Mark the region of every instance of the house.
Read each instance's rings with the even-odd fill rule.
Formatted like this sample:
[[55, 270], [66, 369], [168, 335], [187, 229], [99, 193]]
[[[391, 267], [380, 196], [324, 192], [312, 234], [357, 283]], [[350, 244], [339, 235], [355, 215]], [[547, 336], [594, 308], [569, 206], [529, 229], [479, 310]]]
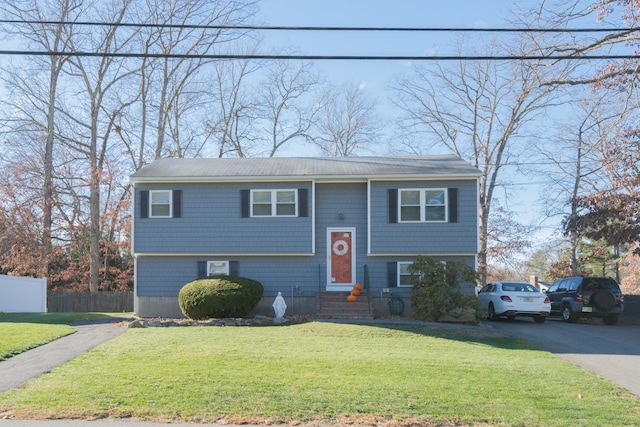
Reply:
[[476, 268], [478, 247], [478, 169], [454, 155], [400, 157], [160, 159], [142, 168], [130, 177], [133, 190], [132, 249], [135, 260], [135, 312], [142, 317], [182, 317], [177, 298], [181, 286], [195, 279], [213, 274], [239, 275], [260, 281], [266, 290], [255, 314], [273, 315], [271, 304], [279, 291], [287, 301], [287, 314], [315, 314], [317, 307], [316, 300], [321, 294], [349, 292], [356, 282], [364, 283], [375, 316], [384, 315], [389, 294], [407, 298], [410, 291], [407, 268], [419, 254], [432, 256], [442, 261], [463, 261]]

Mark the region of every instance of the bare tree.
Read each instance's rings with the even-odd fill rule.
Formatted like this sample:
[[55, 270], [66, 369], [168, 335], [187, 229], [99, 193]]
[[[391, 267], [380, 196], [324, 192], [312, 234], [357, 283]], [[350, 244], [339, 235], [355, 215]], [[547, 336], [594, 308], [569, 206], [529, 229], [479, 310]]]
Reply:
[[[415, 152], [428, 152], [439, 147], [454, 153], [479, 168], [482, 173], [479, 182], [480, 247], [478, 257], [479, 282], [485, 283], [487, 275], [487, 258], [489, 241], [489, 227], [495, 190], [501, 185], [501, 173], [507, 164], [525, 148], [517, 143], [526, 135], [527, 125], [545, 109], [561, 100], [552, 100], [553, 87], [544, 85], [548, 67], [537, 61], [512, 61], [506, 62], [461, 60], [449, 68], [438, 64], [432, 69], [416, 68], [410, 77], [397, 80], [394, 86], [396, 92], [395, 103], [404, 113], [400, 126], [407, 132], [425, 137], [408, 147]], [[499, 50], [499, 45], [489, 45], [489, 52]]]
[[[42, 152], [38, 149], [34, 150], [42, 155], [42, 195], [41, 199], [42, 219], [41, 254], [40, 259], [39, 276], [48, 277], [50, 255], [52, 244], [52, 231], [54, 199], [54, 178], [53, 173], [54, 159], [56, 98], [60, 75], [68, 58], [60, 55], [28, 58], [25, 62], [32, 65], [35, 74], [25, 73], [24, 68], [2, 69], [3, 81], [8, 90], [14, 95], [10, 103], [19, 98], [22, 102], [5, 105], [5, 111], [15, 111], [15, 115], [8, 119], [6, 130], [13, 135], [19, 134], [29, 128], [34, 132], [44, 135], [44, 146]], [[52, 0], [34, 5], [33, 1], [18, 0], [1, 4], [0, 11], [6, 18], [25, 22], [13, 24], [12, 37], [20, 36], [26, 42], [28, 47], [49, 52], [60, 52], [66, 50], [73, 35], [73, 26], [63, 23], [75, 20], [77, 14], [82, 12], [82, 0]], [[57, 17], [50, 23], [37, 23], [44, 21], [49, 21], [51, 16]], [[47, 82], [47, 87], [43, 87], [42, 81]]]
[[[127, 63], [109, 55], [97, 58], [74, 57], [69, 59], [68, 75], [77, 81], [78, 86], [83, 89], [75, 99], [76, 107], [72, 110], [67, 111], [66, 118], [68, 129], [73, 129], [76, 135], [68, 134], [64, 141], [68, 147], [74, 150], [88, 162], [88, 177], [86, 184], [88, 188], [90, 253], [89, 290], [93, 292], [98, 290], [99, 283], [101, 229], [102, 212], [101, 195], [101, 186], [104, 181], [105, 164], [110, 147], [110, 137], [115, 128], [115, 119], [137, 100], [138, 95], [122, 89], [126, 80], [137, 74], [136, 67], [127, 68]], [[106, 3], [92, 12], [102, 20], [106, 19], [114, 25], [102, 28], [100, 37], [90, 37], [88, 33], [75, 38], [70, 44], [71, 49], [79, 51], [87, 50], [102, 53], [111, 53], [126, 52], [131, 46], [136, 30], [122, 31], [118, 24], [123, 22], [132, 0], [121, 0], [111, 3]]]
[[[212, 83], [207, 91], [215, 102], [212, 106], [208, 121], [209, 129], [209, 138], [215, 145], [214, 156], [221, 157], [228, 156], [247, 157], [262, 155], [272, 157], [296, 140], [308, 140], [310, 131], [317, 108], [312, 101], [312, 89], [319, 83], [319, 78], [312, 73], [308, 64], [289, 61], [279, 61], [268, 63], [248, 59], [232, 61], [219, 61], [214, 64], [214, 74], [211, 79]], [[254, 52], [259, 45], [255, 44], [247, 48], [241, 46], [237, 47], [245, 52]]]
[[332, 157], [346, 157], [364, 151], [370, 150], [372, 145], [376, 143], [383, 127], [376, 113], [376, 102], [366, 91], [364, 87], [356, 83], [351, 82], [337, 86], [331, 87], [324, 93], [320, 102], [320, 110], [315, 123], [314, 133], [312, 137], [313, 143], [318, 146], [324, 155]]
[[[142, 11], [143, 22], [158, 24], [151, 27], [145, 27], [141, 37], [144, 51], [154, 53], [194, 55], [204, 55], [219, 51], [223, 45], [228, 44], [244, 36], [246, 31], [224, 29], [219, 27], [237, 25], [247, 20], [255, 11], [253, 0], [237, 0], [224, 2], [205, 0], [147, 0], [145, 7]], [[142, 93], [146, 95], [153, 89], [154, 97], [145, 97], [145, 101], [142, 105], [145, 124], [149, 108], [153, 107], [156, 118], [156, 139], [153, 151], [155, 159], [168, 155], [183, 157], [190, 141], [180, 140], [192, 127], [197, 127], [198, 120], [202, 118], [201, 111], [205, 96], [204, 83], [207, 79], [202, 70], [213, 60], [199, 57], [184, 57], [175, 58], [162, 57], [145, 60], [141, 68], [141, 81]], [[167, 136], [172, 140], [173, 146], [167, 147]], [[195, 116], [194, 121], [188, 122], [189, 116]], [[185, 121], [186, 125], [182, 126], [180, 121]]]
[[259, 118], [259, 109], [250, 87], [247, 81], [251, 81], [251, 76], [261, 68], [253, 61], [247, 59], [238, 61], [219, 61], [214, 64], [214, 74], [209, 92], [217, 107], [212, 109], [207, 122], [209, 129], [208, 139], [213, 141], [216, 146], [214, 156], [221, 157], [232, 155], [239, 157], [246, 157], [253, 149], [258, 138], [255, 132], [255, 124]]
[[[544, 191], [544, 210], [547, 217], [563, 217], [567, 223], [572, 223], [585, 212], [579, 205], [580, 197], [601, 188], [606, 181], [606, 165], [611, 162], [610, 156], [606, 154], [606, 148], [619, 139], [627, 114], [624, 100], [610, 92], [594, 92], [589, 90], [582, 93], [584, 97], [572, 103], [571, 113], [567, 114], [562, 129], [549, 146], [539, 145], [540, 154], [550, 166], [543, 173], [550, 180]], [[578, 274], [580, 267], [578, 263], [578, 245], [583, 237], [575, 230], [568, 230], [570, 259], [569, 266], [573, 274]], [[578, 91], [574, 89], [574, 94], [579, 95]]]
[[[640, 43], [640, 33], [637, 29], [640, 21], [640, 2], [636, 0], [596, 0], [590, 1], [576, 0], [566, 1], [560, 0], [550, 1], [541, 0], [539, 9], [534, 12], [550, 28], [570, 28], [601, 23], [607, 28], [620, 28], [609, 32], [587, 33], [574, 33], [568, 32], [562, 35], [563, 41], [554, 44], [551, 52], [576, 57], [594, 53], [605, 54], [613, 53], [622, 54], [637, 54]], [[562, 77], [554, 81], [547, 82], [551, 84], [578, 85], [597, 85], [605, 84], [623, 89], [632, 82], [639, 80], [639, 70], [637, 59], [612, 60], [596, 64], [597, 72], [593, 73], [594, 63], [585, 68], [585, 72]]]
[[270, 145], [268, 156], [272, 157], [281, 149], [295, 140], [308, 140], [310, 137], [309, 133], [318, 109], [311, 99], [305, 102], [305, 98], [311, 98], [311, 89], [319, 83], [319, 78], [313, 74], [309, 64], [286, 61], [276, 61], [269, 68], [260, 86], [258, 102], [263, 112], [264, 130], [269, 139]]

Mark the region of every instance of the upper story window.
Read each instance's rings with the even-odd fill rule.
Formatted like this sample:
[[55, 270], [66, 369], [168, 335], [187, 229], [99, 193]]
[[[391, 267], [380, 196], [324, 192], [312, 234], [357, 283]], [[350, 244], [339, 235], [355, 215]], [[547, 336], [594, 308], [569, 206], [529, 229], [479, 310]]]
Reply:
[[172, 191], [168, 190], [153, 190], [149, 192], [149, 198], [150, 208], [149, 210], [151, 218], [170, 218], [172, 211]]
[[251, 190], [251, 216], [256, 217], [293, 217], [297, 215], [297, 190]]
[[139, 200], [140, 218], [181, 218], [182, 214], [182, 190], [141, 190], [139, 193]]
[[400, 222], [447, 222], [447, 189], [400, 189], [399, 192], [399, 214]]

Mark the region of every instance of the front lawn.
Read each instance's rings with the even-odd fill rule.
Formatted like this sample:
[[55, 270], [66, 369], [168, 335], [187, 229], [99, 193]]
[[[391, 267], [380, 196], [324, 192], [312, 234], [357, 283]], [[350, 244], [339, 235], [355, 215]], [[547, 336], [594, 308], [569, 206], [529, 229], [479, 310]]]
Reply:
[[103, 313], [0, 313], [0, 361], [35, 347], [45, 344], [75, 331], [69, 324], [78, 321], [107, 316]]
[[437, 422], [476, 425], [561, 426], [640, 425], [640, 400], [610, 382], [530, 346], [526, 342], [480, 327], [451, 328], [410, 325], [356, 325], [313, 322], [293, 325], [254, 327], [201, 327], [133, 329], [18, 389], [0, 394], [0, 414], [26, 418], [68, 418], [131, 417], [150, 420], [174, 420], [186, 422], [287, 423], [323, 420], [342, 425], [349, 422], [377, 423], [391, 425], [430, 425]]

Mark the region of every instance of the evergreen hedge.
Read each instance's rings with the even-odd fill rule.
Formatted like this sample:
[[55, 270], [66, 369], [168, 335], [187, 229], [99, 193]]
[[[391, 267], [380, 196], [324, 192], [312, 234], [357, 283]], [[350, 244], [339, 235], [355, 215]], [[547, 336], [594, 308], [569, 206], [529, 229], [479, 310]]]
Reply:
[[213, 276], [208, 278], [198, 279], [188, 283], [181, 288], [178, 296], [180, 309], [186, 317], [197, 320], [213, 318], [245, 317], [253, 310], [260, 300], [264, 290], [263, 285], [259, 282], [248, 278], [232, 276]]
[[420, 255], [408, 269], [413, 287], [409, 296], [414, 313], [414, 317], [418, 320], [435, 321], [457, 309], [474, 309], [477, 316], [482, 316], [482, 311], [476, 295], [463, 295], [460, 290], [463, 283], [475, 285], [477, 277], [477, 272], [462, 262], [449, 262], [445, 265], [434, 258]]

